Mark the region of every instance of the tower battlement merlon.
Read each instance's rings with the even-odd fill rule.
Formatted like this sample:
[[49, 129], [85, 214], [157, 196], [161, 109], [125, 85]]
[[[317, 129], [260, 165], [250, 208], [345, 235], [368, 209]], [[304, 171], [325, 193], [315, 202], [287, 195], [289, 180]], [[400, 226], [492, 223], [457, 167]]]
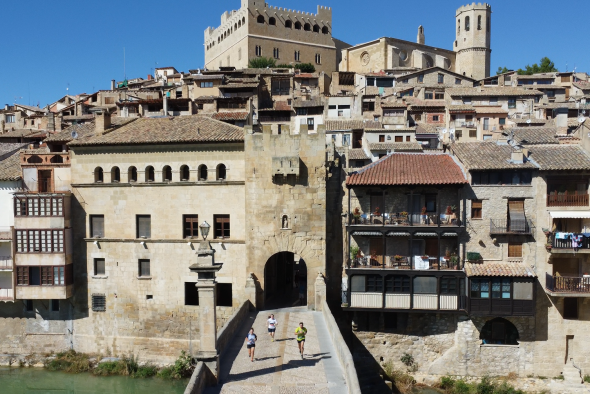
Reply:
[[473, 4], [464, 5], [457, 9], [456, 13], [456, 17], [460, 15], [461, 13], [475, 10], [482, 11], [487, 11], [491, 12], [491, 7], [492, 6], [487, 3], [471, 3]]
[[289, 16], [294, 17], [324, 19], [331, 22], [332, 16], [332, 11], [331, 7], [317, 5], [317, 13], [308, 12], [290, 9], [283, 7], [274, 6], [267, 3], [256, 0], [242, 0], [242, 8], [246, 7], [251, 11], [258, 10], [259, 13], [269, 12], [286, 14]]

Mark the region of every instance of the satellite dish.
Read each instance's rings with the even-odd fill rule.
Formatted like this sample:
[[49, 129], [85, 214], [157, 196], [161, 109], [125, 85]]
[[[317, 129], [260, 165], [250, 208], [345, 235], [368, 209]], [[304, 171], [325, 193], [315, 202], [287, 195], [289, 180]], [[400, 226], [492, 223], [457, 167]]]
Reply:
[[582, 116], [578, 118], [578, 122], [581, 123], [583, 123], [585, 121], [585, 117]]
[[531, 119], [527, 119], [526, 122], [528, 124], [532, 123], [531, 122]]
[[450, 129], [449, 133], [450, 131], [450, 134], [454, 135], [455, 133], [455, 129]]
[[71, 132], [71, 136], [73, 139], [77, 139], [78, 137], [78, 132], [75, 130]]
[[447, 129], [445, 128], [443, 129], [442, 130], [442, 134], [446, 134], [447, 133]]

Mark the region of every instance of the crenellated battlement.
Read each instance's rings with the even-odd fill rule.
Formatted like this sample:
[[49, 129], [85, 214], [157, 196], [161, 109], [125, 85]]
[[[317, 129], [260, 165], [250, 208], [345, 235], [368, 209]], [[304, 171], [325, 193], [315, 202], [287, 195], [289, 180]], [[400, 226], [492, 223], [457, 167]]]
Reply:
[[491, 12], [491, 7], [492, 6], [487, 3], [477, 3], [473, 2], [475, 3], [465, 5], [458, 8], [456, 12], [456, 16], [459, 16], [461, 13], [471, 11], [477, 10], [482, 11], [487, 11]]

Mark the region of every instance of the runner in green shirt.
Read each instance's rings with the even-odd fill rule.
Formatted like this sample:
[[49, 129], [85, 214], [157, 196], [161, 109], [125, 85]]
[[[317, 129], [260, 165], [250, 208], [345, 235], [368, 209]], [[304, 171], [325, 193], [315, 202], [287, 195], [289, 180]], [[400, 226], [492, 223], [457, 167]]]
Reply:
[[299, 327], [296, 328], [295, 333], [296, 336], [301, 357], [303, 360], [304, 345], [305, 341], [305, 337], [307, 333], [307, 329], [304, 327], [303, 322], [299, 322]]

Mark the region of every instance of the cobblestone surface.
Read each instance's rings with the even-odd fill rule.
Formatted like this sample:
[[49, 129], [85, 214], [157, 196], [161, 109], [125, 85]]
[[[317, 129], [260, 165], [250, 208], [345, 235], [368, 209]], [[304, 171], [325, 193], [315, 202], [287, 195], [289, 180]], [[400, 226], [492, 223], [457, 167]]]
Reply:
[[[221, 359], [221, 384], [216, 387], [206, 389], [205, 394], [219, 393], [224, 394], [274, 393], [281, 394], [326, 394], [342, 392], [343, 374], [336, 355], [330, 344], [320, 343], [316, 325], [319, 319], [323, 319], [321, 313], [308, 311], [304, 308], [291, 308], [274, 311], [259, 312], [253, 324], [258, 339], [256, 344], [255, 361], [251, 363], [245, 344], [246, 331], [237, 333], [232, 346], [235, 350]], [[299, 354], [294, 332], [301, 320], [308, 330], [303, 360]], [[274, 343], [268, 335], [266, 321], [270, 313], [274, 313], [278, 323]], [[320, 329], [326, 330], [323, 320], [319, 320]], [[235, 355], [239, 345], [239, 352]]]

